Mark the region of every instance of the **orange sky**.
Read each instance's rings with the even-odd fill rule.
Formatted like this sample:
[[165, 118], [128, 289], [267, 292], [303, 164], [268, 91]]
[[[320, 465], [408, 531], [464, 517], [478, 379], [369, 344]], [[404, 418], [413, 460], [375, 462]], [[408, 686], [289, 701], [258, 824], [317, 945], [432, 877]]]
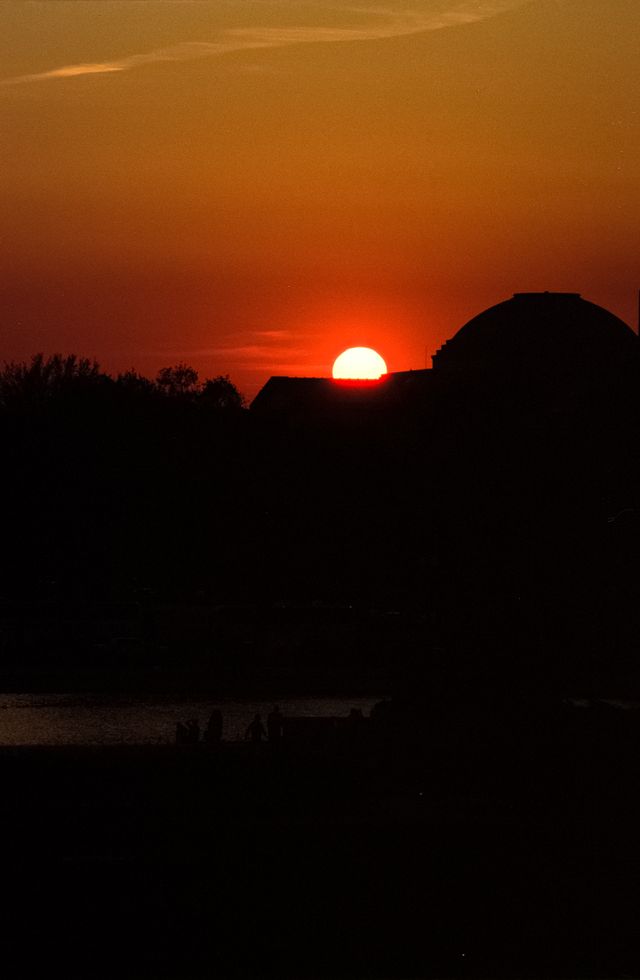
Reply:
[[420, 366], [471, 315], [519, 290], [554, 289], [579, 292], [635, 325], [640, 276], [640, 56], [639, 0], [388, 0], [382, 5], [361, 0], [239, 0], [4, 3], [0, 5], [0, 177], [2, 326], [0, 360], [57, 350], [95, 356], [110, 372], [134, 366], [147, 375], [183, 359], [207, 376], [226, 372], [249, 397], [274, 373], [329, 375], [333, 359], [345, 346], [373, 346], [395, 371]]

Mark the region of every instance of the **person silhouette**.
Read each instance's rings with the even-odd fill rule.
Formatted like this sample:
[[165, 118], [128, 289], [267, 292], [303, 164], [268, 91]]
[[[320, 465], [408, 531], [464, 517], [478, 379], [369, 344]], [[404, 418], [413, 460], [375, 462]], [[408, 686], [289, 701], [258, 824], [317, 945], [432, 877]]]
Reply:
[[359, 741], [364, 720], [362, 710], [357, 708], [352, 708], [347, 719], [346, 730], [347, 744], [353, 748]]
[[189, 740], [189, 730], [187, 726], [182, 722], [176, 722], [176, 728], [175, 741], [177, 745], [181, 745], [188, 744]]
[[269, 714], [267, 720], [267, 731], [269, 743], [275, 746], [279, 745], [283, 734], [283, 717], [277, 704]]
[[250, 739], [253, 744], [260, 744], [263, 738], [267, 736], [267, 733], [262, 722], [260, 713], [255, 713], [253, 721], [249, 724], [245, 738]]
[[188, 744], [198, 744], [200, 737], [200, 728], [198, 720], [192, 718], [187, 721], [186, 726], [188, 735], [187, 740]]
[[211, 713], [208, 723], [203, 736], [205, 742], [210, 745], [219, 745], [222, 739], [223, 725], [223, 717], [220, 709], [214, 709]]

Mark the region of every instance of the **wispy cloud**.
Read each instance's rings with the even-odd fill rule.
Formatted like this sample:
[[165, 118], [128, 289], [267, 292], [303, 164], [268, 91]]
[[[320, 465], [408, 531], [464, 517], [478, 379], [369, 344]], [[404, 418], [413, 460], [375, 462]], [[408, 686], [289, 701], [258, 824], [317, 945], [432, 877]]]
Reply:
[[280, 329], [269, 329], [267, 330], [258, 330], [252, 331], [252, 336], [266, 340], [282, 340], [291, 336], [291, 331]]
[[[235, 361], [242, 362], [248, 360], [255, 362], [269, 362], [278, 354], [278, 347], [256, 344], [241, 344], [235, 346], [210, 348], [190, 353], [220, 357], [231, 362]], [[309, 353], [308, 349], [287, 347], [282, 349], [290, 357], [306, 357]]]
[[528, 0], [458, 0], [441, 9], [429, 11], [422, 9], [400, 11], [381, 7], [353, 8], [353, 13], [373, 18], [371, 23], [353, 27], [333, 27], [319, 26], [244, 28], [223, 30], [214, 40], [185, 42], [143, 53], [128, 55], [109, 61], [72, 64], [40, 72], [18, 76], [0, 81], [5, 86], [90, 75], [122, 72], [148, 65], [171, 62], [182, 62], [223, 55], [232, 52], [284, 47], [292, 45], [372, 41], [437, 30], [481, 21], [532, 2]]
[[298, 346], [293, 346], [291, 342], [294, 338], [291, 331], [280, 329], [263, 329], [246, 331], [215, 346], [175, 350], [170, 351], [166, 350], [154, 352], [157, 356], [168, 357], [213, 357], [222, 359], [228, 363], [244, 364], [248, 362], [261, 366], [283, 356], [290, 358], [304, 358], [309, 356], [309, 350]]

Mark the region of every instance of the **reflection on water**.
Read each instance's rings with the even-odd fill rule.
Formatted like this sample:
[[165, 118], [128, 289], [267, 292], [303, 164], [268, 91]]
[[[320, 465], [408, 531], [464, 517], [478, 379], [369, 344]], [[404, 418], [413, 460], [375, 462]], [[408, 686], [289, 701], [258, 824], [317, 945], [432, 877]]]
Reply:
[[[219, 700], [215, 701], [111, 699], [100, 697], [58, 694], [0, 694], [0, 745], [46, 745], [167, 744], [174, 741], [176, 721], [197, 717], [203, 730], [211, 711], [215, 706], [222, 711], [224, 722], [223, 739], [228, 740], [243, 739], [247, 726], [257, 711], [266, 717], [276, 701]], [[352, 708], [360, 708], [366, 716], [379, 697], [349, 698], [298, 698], [277, 700], [283, 714], [310, 716], [346, 716]]]

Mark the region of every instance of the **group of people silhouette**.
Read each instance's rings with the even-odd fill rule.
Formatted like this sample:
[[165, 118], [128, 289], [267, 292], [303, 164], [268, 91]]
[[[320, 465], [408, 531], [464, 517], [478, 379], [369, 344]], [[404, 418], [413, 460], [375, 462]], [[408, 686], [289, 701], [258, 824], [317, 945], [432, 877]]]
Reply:
[[[208, 745], [215, 746], [221, 744], [223, 731], [223, 719], [222, 712], [218, 709], [213, 709], [201, 739], [200, 725], [197, 719], [193, 718], [183, 722], [179, 721], [176, 725], [176, 744], [183, 745], [199, 744], [201, 741]], [[258, 711], [246, 730], [245, 738], [255, 745], [262, 743], [265, 739], [271, 744], [279, 744], [283, 736], [284, 719], [277, 704], [268, 715], [266, 729], [263, 723], [261, 715]]]
[[[186, 721], [186, 723], [180, 722], [176, 723], [176, 744], [183, 745], [191, 745], [200, 743], [201, 739], [200, 726], [198, 720], [193, 718]], [[214, 709], [211, 713], [206, 727], [202, 736], [202, 741], [207, 744], [212, 745], [217, 745], [222, 741], [223, 725], [223, 719], [222, 712], [218, 709]]]
[[260, 713], [256, 713], [252, 721], [247, 728], [245, 738], [250, 739], [253, 744], [259, 744], [266, 738], [270, 744], [278, 744], [282, 738], [284, 720], [282, 715], [278, 706], [276, 705], [269, 714], [267, 718], [267, 728], [264, 727]]

